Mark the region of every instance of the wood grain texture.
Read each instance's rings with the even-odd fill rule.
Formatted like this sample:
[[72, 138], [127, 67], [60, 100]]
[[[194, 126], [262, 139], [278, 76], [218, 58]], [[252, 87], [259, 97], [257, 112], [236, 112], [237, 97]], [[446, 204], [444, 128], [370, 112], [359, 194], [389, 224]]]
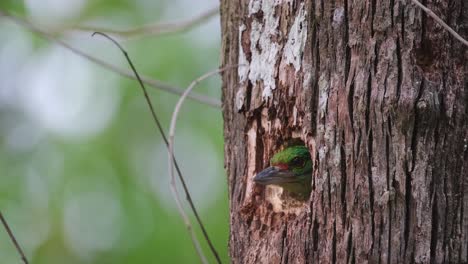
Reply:
[[[467, 263], [468, 259], [468, 157], [468, 50], [416, 7], [401, 1], [365, 1], [221, 0], [222, 46], [222, 65], [245, 63], [249, 66], [236, 72], [223, 73], [223, 112], [225, 135], [225, 164], [228, 176], [230, 207], [230, 253], [233, 263]], [[269, 158], [290, 138], [301, 138], [310, 149], [315, 165], [310, 199], [302, 204], [290, 204], [285, 196], [281, 209], [275, 210], [270, 191], [251, 182], [254, 175], [268, 165]], [[448, 2], [428, 1], [424, 3], [466, 39], [468, 29], [468, 10], [462, 0]]]

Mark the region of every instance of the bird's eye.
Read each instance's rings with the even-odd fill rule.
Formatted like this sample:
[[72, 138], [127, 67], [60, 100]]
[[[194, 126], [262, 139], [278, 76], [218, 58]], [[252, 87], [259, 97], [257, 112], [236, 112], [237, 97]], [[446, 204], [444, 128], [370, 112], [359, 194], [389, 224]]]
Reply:
[[294, 167], [303, 167], [305, 165], [305, 161], [304, 159], [299, 157], [296, 157], [291, 160], [290, 165]]

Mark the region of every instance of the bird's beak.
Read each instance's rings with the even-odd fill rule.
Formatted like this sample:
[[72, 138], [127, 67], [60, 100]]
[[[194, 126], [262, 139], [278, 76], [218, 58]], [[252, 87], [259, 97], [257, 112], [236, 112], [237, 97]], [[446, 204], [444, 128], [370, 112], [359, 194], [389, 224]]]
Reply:
[[288, 170], [285, 170], [275, 166], [271, 166], [263, 170], [256, 175], [253, 180], [257, 183], [263, 185], [288, 183], [295, 182], [294, 175], [293, 173]]

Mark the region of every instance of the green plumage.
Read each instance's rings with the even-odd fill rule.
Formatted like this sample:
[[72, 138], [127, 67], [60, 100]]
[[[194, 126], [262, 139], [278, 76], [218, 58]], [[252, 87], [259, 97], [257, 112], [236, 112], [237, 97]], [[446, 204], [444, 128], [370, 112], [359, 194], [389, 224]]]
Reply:
[[310, 192], [313, 167], [313, 165], [309, 151], [305, 146], [296, 145], [288, 147], [277, 153], [271, 158], [270, 163], [271, 166], [258, 173], [254, 179], [258, 184], [267, 185], [271, 184], [280, 186], [295, 196], [307, 198]]
[[312, 162], [310, 156], [309, 150], [304, 146], [292, 146], [287, 148], [282, 151], [277, 153], [272, 157], [270, 161], [270, 165], [274, 166], [280, 164], [288, 164], [289, 170], [293, 171], [297, 175], [303, 174], [309, 172], [311, 172], [312, 168]]

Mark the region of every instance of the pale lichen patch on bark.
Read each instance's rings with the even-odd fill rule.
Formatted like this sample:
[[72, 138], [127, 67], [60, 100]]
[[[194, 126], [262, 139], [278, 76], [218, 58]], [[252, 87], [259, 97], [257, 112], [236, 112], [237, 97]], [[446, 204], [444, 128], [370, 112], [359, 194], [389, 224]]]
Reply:
[[318, 155], [319, 153], [319, 161], [324, 161], [326, 157], [326, 155], [328, 151], [328, 147], [325, 145], [324, 145], [320, 147], [319, 150]]
[[251, 52], [251, 57], [249, 79], [254, 86], [260, 81], [263, 81], [263, 86], [262, 99], [265, 100], [272, 98], [272, 92], [276, 87], [277, 66], [278, 56], [280, 50], [280, 46], [274, 39], [278, 37], [279, 33], [278, 29], [279, 25], [279, 18], [275, 13], [276, 6], [280, 3], [276, 1], [269, 1], [251, 0], [249, 6], [249, 16], [251, 17], [260, 12], [262, 12], [262, 21], [258, 21], [255, 17], [253, 20], [251, 26], [250, 38], [251, 42], [250, 46]]
[[344, 7], [339, 7], [335, 9], [333, 15], [333, 20], [332, 25], [333, 27], [337, 27], [343, 22], [344, 18]]
[[309, 90], [311, 89], [311, 85], [312, 75], [312, 67], [311, 65], [307, 63], [303, 63], [302, 68], [303, 66], [303, 73], [304, 73], [302, 86], [304, 90], [304, 91]]
[[246, 81], [248, 76], [249, 69], [248, 65], [249, 65], [247, 58], [242, 46], [242, 34], [246, 29], [246, 28], [245, 24], [241, 24], [239, 28], [239, 57], [238, 59], [239, 65], [244, 65], [246, 66], [238, 67], [238, 70], [239, 82], [242, 83]]
[[302, 56], [307, 39], [307, 31], [308, 27], [307, 18], [307, 13], [304, 7], [304, 3], [301, 3], [299, 10], [290, 29], [288, 38], [287, 42], [284, 47], [283, 58], [285, 63], [294, 65], [296, 74], [301, 68], [302, 60]]
[[237, 111], [241, 111], [244, 105], [245, 97], [246, 93], [246, 89], [245, 86], [241, 86], [237, 92], [235, 98], [235, 104]]
[[318, 108], [319, 118], [323, 118], [325, 115], [327, 107], [329, 96], [328, 96], [330, 85], [329, 81], [326, 75], [321, 75], [318, 82], [319, 98], [318, 104]]
[[262, 93], [262, 96], [263, 100], [266, 100], [272, 97], [273, 93], [272, 95], [272, 90], [271, 88], [273, 87], [269, 86], [266, 86], [268, 87], [265, 87]]
[[297, 107], [294, 106], [293, 109], [293, 125], [297, 125], [298, 119]]
[[251, 0], [249, 4], [249, 16], [251, 16], [256, 13], [260, 11], [262, 5], [262, 1], [260, 0]]

